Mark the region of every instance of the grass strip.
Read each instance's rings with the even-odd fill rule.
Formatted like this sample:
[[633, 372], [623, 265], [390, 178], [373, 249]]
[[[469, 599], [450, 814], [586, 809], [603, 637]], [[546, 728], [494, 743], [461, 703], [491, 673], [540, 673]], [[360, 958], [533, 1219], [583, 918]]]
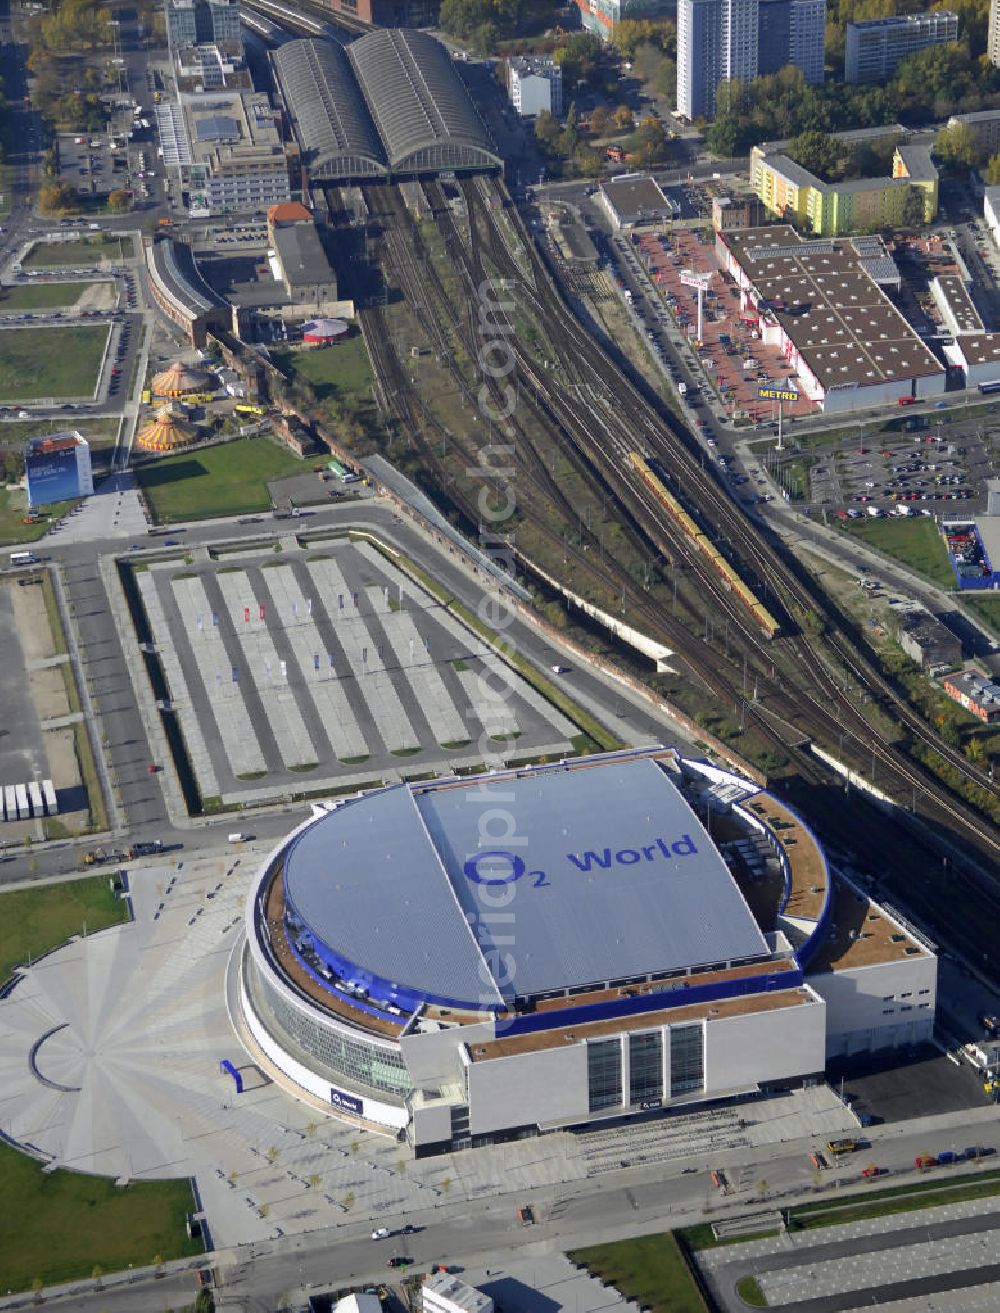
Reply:
[[51, 576], [48, 570], [43, 570], [42, 575], [42, 590], [54, 655], [61, 655], [68, 654], [68, 648]]
[[109, 1179], [60, 1170], [45, 1174], [40, 1163], [5, 1145], [0, 1145], [0, 1174], [18, 1207], [6, 1210], [4, 1225], [0, 1230], [0, 1280], [5, 1290], [25, 1290], [40, 1282], [44, 1286], [166, 1260], [194, 1256], [204, 1251], [200, 1240], [189, 1240], [185, 1230], [186, 1218], [195, 1205], [189, 1180], [135, 1182], [122, 1188]]
[[764, 1308], [768, 1306], [768, 1302], [756, 1277], [751, 1273], [740, 1278], [736, 1285], [736, 1292], [746, 1305], [756, 1308]]
[[737, 1245], [760, 1239], [770, 1238], [780, 1234], [776, 1229], [765, 1229], [744, 1234], [720, 1237], [716, 1237], [712, 1224], [707, 1222], [694, 1225], [681, 1230], [676, 1233], [690, 1251], [695, 1252], [700, 1250]]
[[901, 1186], [869, 1196], [853, 1196], [848, 1200], [835, 1203], [804, 1205], [789, 1211], [788, 1224], [790, 1230], [802, 1230], [872, 1219], [895, 1213], [917, 1211], [1000, 1194], [1000, 1172], [990, 1172], [981, 1176], [959, 1178], [947, 1185], [939, 1180], [922, 1185]]
[[922, 516], [917, 518], [891, 518], [838, 521], [850, 536], [859, 538], [868, 546], [895, 560], [943, 589], [951, 590], [955, 588], [955, 578], [949, 563], [943, 541], [934, 522]]
[[973, 613], [977, 620], [988, 628], [991, 632], [1000, 637], [1000, 596], [984, 593], [977, 595], [968, 590], [962, 597], [962, 605]]
[[82, 780], [88, 796], [91, 829], [99, 834], [109, 827], [103, 794], [87, 727], [86, 722], [78, 722], [73, 725], [75, 750]]
[[584, 1267], [596, 1278], [652, 1313], [708, 1313], [708, 1306], [689, 1267], [676, 1237], [668, 1232], [573, 1251], [568, 1256], [572, 1262]]

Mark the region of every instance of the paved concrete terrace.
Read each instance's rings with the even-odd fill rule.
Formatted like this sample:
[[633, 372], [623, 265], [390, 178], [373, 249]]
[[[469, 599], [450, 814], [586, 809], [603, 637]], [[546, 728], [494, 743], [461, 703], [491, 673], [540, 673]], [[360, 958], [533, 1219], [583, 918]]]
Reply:
[[528, 756], [569, 751], [576, 728], [439, 603], [367, 544], [334, 542], [312, 551], [285, 535], [277, 553], [270, 542], [209, 558], [154, 560], [136, 578], [202, 794], [232, 803], [285, 791], [317, 790], [402, 775], [405, 760], [412, 773], [481, 763], [487, 751]]
[[[724, 1308], [743, 1307], [732, 1287], [743, 1272], [754, 1273], [771, 1307], [807, 1307], [813, 1312], [842, 1313], [876, 1304], [886, 1308], [905, 1307], [916, 1297], [915, 1308], [926, 1309], [933, 1289], [935, 1301], [959, 1299], [959, 1303], [935, 1303], [933, 1307], [973, 1307], [978, 1285], [995, 1285], [1000, 1273], [1000, 1216], [995, 1196], [915, 1212], [906, 1212], [700, 1252], [697, 1259]], [[909, 1282], [926, 1292], [918, 1296]], [[987, 1303], [981, 1307], [996, 1308], [1000, 1305]]]
[[116, 472], [97, 482], [93, 496], [85, 499], [69, 514], [45, 535], [44, 544], [60, 545], [71, 543], [83, 543], [115, 537], [144, 540], [150, 524], [133, 474]]
[[[136, 921], [69, 944], [29, 969], [0, 1010], [0, 1129], [56, 1164], [119, 1178], [196, 1176], [217, 1247], [336, 1225], [361, 1225], [374, 1218], [425, 1217], [449, 1203], [567, 1185], [621, 1169], [622, 1159], [659, 1173], [662, 1164], [693, 1154], [745, 1153], [747, 1133], [739, 1124], [740, 1114], [754, 1118], [750, 1142], [776, 1142], [798, 1135], [829, 1135], [845, 1129], [850, 1120], [832, 1092], [822, 1086], [751, 1106], [682, 1116], [582, 1135], [557, 1134], [413, 1162], [403, 1146], [323, 1116], [270, 1083], [247, 1058], [230, 1026], [224, 1000], [226, 968], [241, 932], [243, 905], [253, 869], [264, 853], [263, 845], [232, 854], [133, 866], [130, 877]], [[246, 1089], [241, 1097], [218, 1069], [225, 1058], [243, 1071]]]

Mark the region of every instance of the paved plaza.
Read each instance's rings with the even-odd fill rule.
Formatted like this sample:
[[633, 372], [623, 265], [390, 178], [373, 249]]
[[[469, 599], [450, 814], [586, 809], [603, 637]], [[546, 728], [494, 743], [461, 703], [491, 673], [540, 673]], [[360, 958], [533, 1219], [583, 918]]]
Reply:
[[92, 542], [96, 540], [112, 538], [138, 538], [143, 544], [149, 527], [149, 522], [134, 475], [130, 472], [116, 472], [96, 483], [94, 495], [82, 501], [46, 534], [43, 547]]
[[490, 752], [517, 759], [570, 751], [577, 729], [444, 607], [368, 543], [333, 539], [328, 544], [305, 546], [293, 535], [222, 554], [206, 552], [151, 561], [135, 577], [202, 796], [231, 804], [282, 793], [320, 790], [480, 764]]
[[[242, 929], [242, 912], [252, 870], [265, 853], [262, 845], [231, 854], [134, 865], [130, 875], [135, 921], [71, 943], [30, 967], [0, 1009], [0, 1130], [55, 1164], [120, 1179], [195, 1176], [217, 1247], [372, 1219], [429, 1216], [443, 1205], [541, 1189], [554, 1194], [620, 1170], [623, 1161], [658, 1172], [701, 1154], [703, 1162], [744, 1152], [749, 1145], [808, 1135], [830, 1135], [850, 1124], [842, 1105], [825, 1086], [754, 1104], [749, 1126], [740, 1126], [740, 1108], [712, 1110], [578, 1135], [563, 1133], [413, 1162], [406, 1147], [327, 1117], [284, 1092], [250, 1061], [231, 1028], [225, 1002], [227, 970]], [[246, 1092], [236, 1097], [232, 1080], [219, 1072], [224, 1058], [242, 1071]]]
[[995, 1295], [1000, 1274], [1000, 1216], [995, 1196], [912, 1212], [904, 1212], [799, 1233], [785, 1234], [734, 1246], [700, 1251], [698, 1261], [723, 1308], [737, 1309], [743, 1305], [732, 1287], [743, 1272], [753, 1272], [771, 1308], [801, 1308], [803, 1313], [846, 1313], [875, 1304], [886, 1310], [951, 1310], [1000, 1307]]

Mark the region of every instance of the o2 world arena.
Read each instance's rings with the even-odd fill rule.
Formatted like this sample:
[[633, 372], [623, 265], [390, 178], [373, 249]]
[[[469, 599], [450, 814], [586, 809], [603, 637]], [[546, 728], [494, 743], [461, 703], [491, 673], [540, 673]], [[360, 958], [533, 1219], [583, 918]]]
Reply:
[[323, 807], [267, 857], [250, 891], [231, 993], [235, 1027], [252, 1057], [295, 1094], [337, 1115], [407, 1140], [418, 1155], [790, 1086], [822, 1074], [827, 1057], [917, 1042], [932, 1034], [937, 968], [932, 945], [847, 878], [833, 873], [806, 823], [775, 797], [739, 775], [654, 747], [463, 779], [395, 785]]

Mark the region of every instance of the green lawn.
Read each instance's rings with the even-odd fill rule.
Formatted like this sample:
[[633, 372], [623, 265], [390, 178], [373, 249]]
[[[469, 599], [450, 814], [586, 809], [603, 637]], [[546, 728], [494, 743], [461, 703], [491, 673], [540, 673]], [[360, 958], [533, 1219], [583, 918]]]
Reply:
[[187, 519], [203, 519], [226, 515], [254, 513], [270, 509], [271, 501], [267, 486], [268, 481], [304, 471], [303, 461], [265, 438], [252, 438], [150, 461], [136, 466], [136, 476], [157, 522], [164, 523]]
[[78, 414], [70, 417], [68, 413], [66, 419], [47, 418], [34, 420], [0, 420], [0, 449], [21, 446], [26, 438], [40, 434], [55, 432], [71, 427], [86, 437], [93, 447], [109, 441], [114, 442], [117, 438], [120, 422], [116, 419], [87, 419]]
[[987, 593], [977, 594], [971, 590], [963, 594], [963, 604], [996, 635], [1000, 636], [1000, 595]]
[[912, 518], [861, 519], [841, 522], [849, 533], [907, 566], [943, 588], [954, 588], [955, 582], [943, 541], [933, 520], [923, 516]]
[[99, 237], [94, 239], [83, 239], [65, 242], [37, 243], [22, 263], [24, 267], [46, 268], [61, 267], [83, 267], [96, 264], [102, 259], [120, 261], [131, 256], [131, 242], [127, 242], [128, 250], [123, 249], [124, 243], [120, 240], [106, 241]]
[[96, 284], [88, 282], [35, 282], [5, 287], [0, 294], [0, 314], [36, 310], [61, 309], [75, 306], [85, 291]]
[[108, 874], [64, 883], [0, 891], [0, 982], [8, 978], [13, 968], [82, 932], [85, 922], [88, 933], [125, 921], [127, 914], [125, 904], [113, 897], [108, 884]]
[[343, 402], [358, 404], [371, 400], [372, 375], [365, 344], [359, 332], [332, 346], [299, 351], [271, 351], [272, 361], [287, 376], [297, 375], [313, 385], [318, 401], [333, 397]]
[[0, 336], [0, 400], [21, 401], [30, 399], [92, 396], [109, 332], [107, 325], [90, 325], [83, 327], [21, 328], [4, 331]]
[[736, 1286], [737, 1293], [745, 1304], [757, 1308], [764, 1308], [768, 1306], [767, 1301], [756, 1277], [750, 1274], [740, 1278]]
[[63, 1171], [45, 1174], [38, 1162], [4, 1145], [0, 1145], [0, 1172], [8, 1199], [17, 1203], [4, 1209], [0, 1224], [0, 1286], [4, 1291], [29, 1289], [38, 1277], [47, 1285], [91, 1276], [96, 1265], [105, 1273], [197, 1254], [204, 1252], [200, 1240], [189, 1241], [185, 1230], [186, 1215], [194, 1210], [194, 1198], [187, 1179], [134, 1183], [125, 1188], [116, 1187], [113, 1180]]
[[0, 487], [0, 544], [17, 544], [37, 541], [47, 531], [50, 522], [59, 518], [75, 503], [71, 502], [56, 503], [43, 509], [41, 513], [43, 517], [38, 522], [27, 524], [21, 523], [21, 517], [26, 513], [27, 501], [25, 493], [19, 488], [8, 488]]
[[994, 1171], [975, 1176], [948, 1177], [947, 1169], [932, 1169], [926, 1181], [874, 1192], [870, 1195], [856, 1195], [836, 1202], [811, 1204], [789, 1210], [789, 1230], [798, 1230], [844, 1224], [902, 1212], [917, 1211], [963, 1201], [993, 1197], [1000, 1193], [1000, 1173]]
[[707, 1306], [689, 1269], [676, 1239], [672, 1233], [664, 1233], [578, 1250], [569, 1254], [571, 1261], [583, 1265], [595, 1276], [610, 1283], [624, 1296], [657, 1313], [707, 1313]]

